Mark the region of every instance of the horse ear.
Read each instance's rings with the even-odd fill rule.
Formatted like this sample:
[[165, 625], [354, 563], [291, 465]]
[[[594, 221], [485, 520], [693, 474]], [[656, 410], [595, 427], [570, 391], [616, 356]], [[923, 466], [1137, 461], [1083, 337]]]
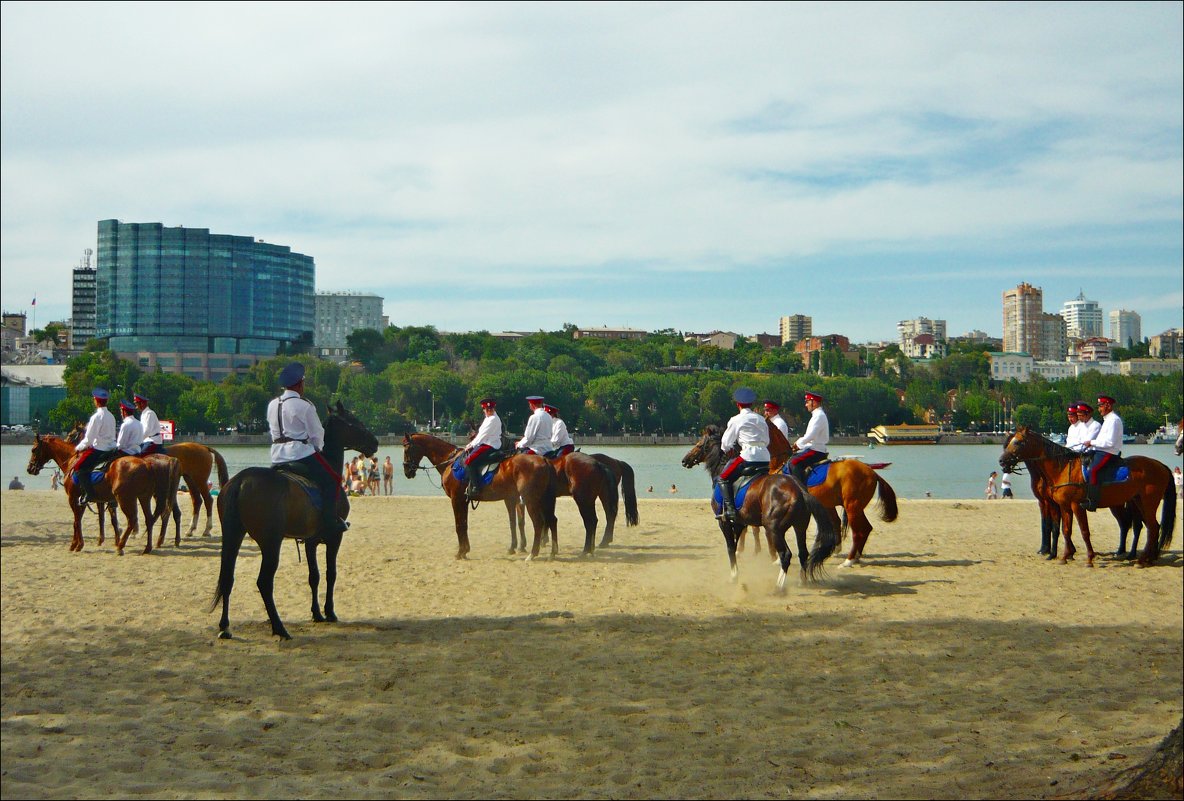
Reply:
[[345, 409], [342, 403], [339, 398], [336, 405], [336, 409], [338, 413], [344, 413]]

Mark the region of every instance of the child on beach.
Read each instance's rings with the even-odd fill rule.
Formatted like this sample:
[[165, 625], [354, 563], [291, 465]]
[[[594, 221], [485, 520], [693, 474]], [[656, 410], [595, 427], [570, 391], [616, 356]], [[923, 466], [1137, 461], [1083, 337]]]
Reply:
[[985, 493], [987, 500], [997, 499], [996, 486], [996, 481], [997, 471], [992, 471], [989, 476]]

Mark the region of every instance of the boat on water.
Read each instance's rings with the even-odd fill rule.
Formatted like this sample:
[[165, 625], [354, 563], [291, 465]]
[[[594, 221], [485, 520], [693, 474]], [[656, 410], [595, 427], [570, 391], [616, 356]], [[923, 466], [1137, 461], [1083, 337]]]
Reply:
[[878, 444], [886, 445], [935, 444], [941, 439], [941, 426], [921, 424], [917, 425], [904, 424], [902, 425], [878, 425], [866, 434], [870, 439]]
[[1174, 444], [1179, 435], [1179, 427], [1175, 424], [1169, 424], [1160, 427], [1148, 441], [1149, 444]]

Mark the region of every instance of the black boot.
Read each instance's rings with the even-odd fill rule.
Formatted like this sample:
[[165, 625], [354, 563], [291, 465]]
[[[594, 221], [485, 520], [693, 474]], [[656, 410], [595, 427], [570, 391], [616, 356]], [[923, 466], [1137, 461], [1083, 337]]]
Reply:
[[1046, 516], [1042, 516], [1041, 521], [1041, 547], [1037, 554], [1044, 555], [1050, 554], [1053, 520]]
[[734, 484], [730, 481], [720, 481], [721, 495], [721, 515], [716, 517], [721, 517], [730, 522], [735, 522], [738, 516], [734, 500]]
[[1097, 510], [1100, 496], [1100, 487], [1092, 484], [1087, 484], [1085, 488], [1086, 494], [1085, 502], [1083, 506], [1086, 510], [1092, 512]]
[[475, 476], [470, 476], [465, 489], [465, 499], [471, 502], [477, 500], [480, 493], [480, 488]]

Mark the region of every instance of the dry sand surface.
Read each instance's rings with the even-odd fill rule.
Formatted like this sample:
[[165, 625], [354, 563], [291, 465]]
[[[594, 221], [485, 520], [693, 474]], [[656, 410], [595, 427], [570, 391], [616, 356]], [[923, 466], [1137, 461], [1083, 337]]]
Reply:
[[[730, 583], [723, 540], [703, 500], [642, 500], [640, 527], [618, 526], [615, 545], [580, 559], [575, 506], [560, 500], [560, 556], [528, 562], [506, 553], [509, 537], [502, 504], [484, 504], [473, 514], [471, 558], [458, 563], [450, 509], [443, 498], [357, 498], [339, 569], [336, 625], [310, 622], [307, 573], [291, 543], [283, 551], [275, 598], [293, 641], [272, 637], [255, 584], [258, 548], [243, 548], [231, 608], [232, 640], [217, 640], [217, 614], [207, 612], [218, 572], [219, 538], [191, 539], [141, 557], [142, 537], [122, 558], [95, 544], [95, 521], [87, 516], [85, 551], [70, 554], [68, 511], [60, 492], [2, 493], [2, 796], [141, 798], [301, 797], [1042, 798], [1091, 787], [1150, 752], [1182, 718], [1182, 534], [1156, 567], [1144, 570], [1103, 556], [1092, 570], [1081, 559], [1063, 566], [1036, 556], [1040, 528], [1034, 501], [904, 501], [896, 524], [877, 523], [862, 566], [843, 570], [834, 558], [822, 583], [774, 594], [776, 571], [765, 554], [741, 553], [739, 582]], [[1114, 551], [1117, 529], [1108, 515], [1093, 515], [1099, 550]]]

